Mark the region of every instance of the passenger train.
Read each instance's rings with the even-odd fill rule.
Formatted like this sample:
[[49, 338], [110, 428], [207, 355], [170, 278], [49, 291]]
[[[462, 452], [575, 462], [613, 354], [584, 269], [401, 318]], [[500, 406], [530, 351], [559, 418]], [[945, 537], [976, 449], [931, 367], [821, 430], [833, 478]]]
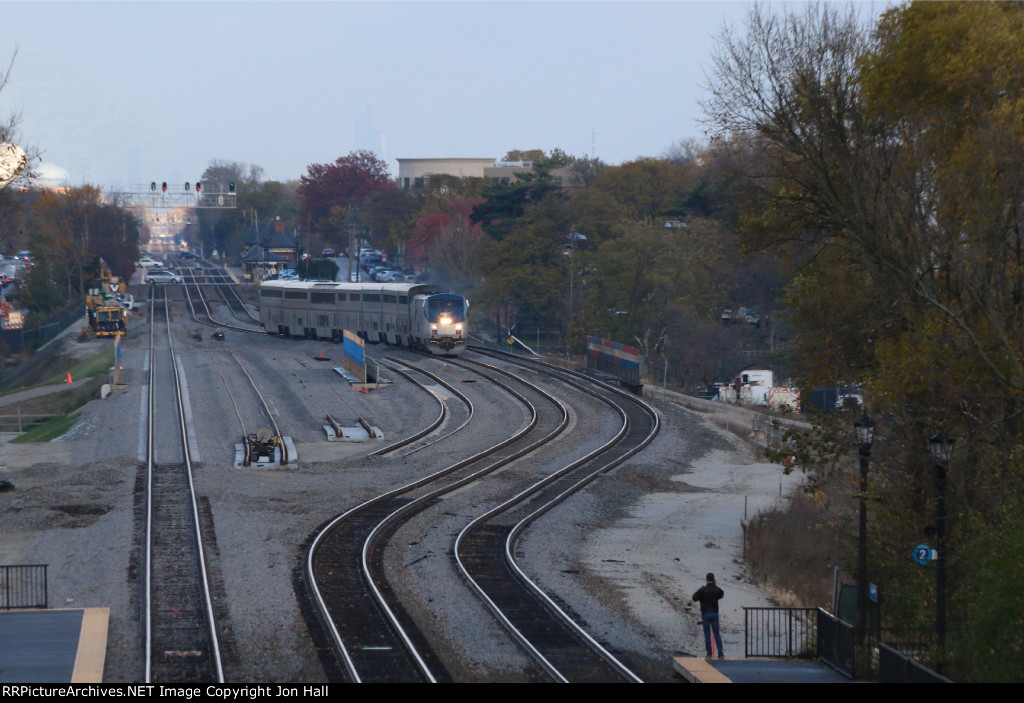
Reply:
[[462, 296], [452, 293], [442, 293], [431, 285], [404, 283], [372, 283], [308, 282], [273, 280], [262, 283], [260, 289], [260, 321], [268, 333], [299, 338], [341, 340], [345, 329], [355, 333], [369, 342], [383, 342], [427, 351], [434, 354], [456, 355], [464, 348], [468, 334], [468, 301]]

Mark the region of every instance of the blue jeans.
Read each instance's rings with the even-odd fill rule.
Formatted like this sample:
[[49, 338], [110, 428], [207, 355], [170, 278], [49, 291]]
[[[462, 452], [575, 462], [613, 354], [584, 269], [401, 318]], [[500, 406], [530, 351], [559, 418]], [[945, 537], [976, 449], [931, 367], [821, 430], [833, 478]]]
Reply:
[[711, 636], [713, 631], [715, 642], [719, 656], [723, 656], [722, 642], [719, 629], [719, 613], [704, 613], [702, 616], [702, 621], [705, 641], [706, 653], [709, 658], [712, 654], [712, 643]]

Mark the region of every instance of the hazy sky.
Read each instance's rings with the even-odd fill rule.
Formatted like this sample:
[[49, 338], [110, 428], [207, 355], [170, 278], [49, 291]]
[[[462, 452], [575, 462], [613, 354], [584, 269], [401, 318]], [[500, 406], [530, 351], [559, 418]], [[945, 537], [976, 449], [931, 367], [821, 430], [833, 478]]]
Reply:
[[681, 0], [650, 2], [0, 2], [0, 65], [18, 50], [8, 86], [0, 96], [0, 116], [21, 113], [21, 142], [43, 150], [43, 160], [67, 169], [74, 185], [90, 182], [106, 189], [165, 180], [173, 183], [196, 180], [213, 158], [262, 165], [268, 178], [297, 179], [311, 162], [328, 162], [357, 149], [373, 149], [397, 173], [396, 157], [501, 157], [512, 148], [560, 148], [574, 155], [593, 154], [614, 165], [641, 156], [656, 156], [682, 138], [703, 138], [698, 101], [715, 38], [726, 22], [741, 25], [751, 3]]

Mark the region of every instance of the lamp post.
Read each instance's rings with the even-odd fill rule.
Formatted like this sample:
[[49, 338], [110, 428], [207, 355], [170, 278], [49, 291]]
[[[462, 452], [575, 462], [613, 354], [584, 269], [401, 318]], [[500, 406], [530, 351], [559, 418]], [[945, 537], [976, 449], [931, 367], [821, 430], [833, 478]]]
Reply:
[[945, 542], [946, 500], [948, 465], [955, 442], [954, 438], [941, 431], [929, 437], [929, 445], [934, 464], [934, 480], [936, 495], [936, 547], [938, 552], [936, 562], [936, 634], [940, 650], [944, 647], [946, 630], [946, 546]]
[[874, 431], [874, 423], [865, 411], [864, 415], [854, 423], [859, 451], [860, 473], [858, 563], [857, 628], [859, 637], [863, 637], [866, 631], [867, 585], [867, 561], [866, 557], [867, 537], [867, 513], [866, 498], [868, 471]]

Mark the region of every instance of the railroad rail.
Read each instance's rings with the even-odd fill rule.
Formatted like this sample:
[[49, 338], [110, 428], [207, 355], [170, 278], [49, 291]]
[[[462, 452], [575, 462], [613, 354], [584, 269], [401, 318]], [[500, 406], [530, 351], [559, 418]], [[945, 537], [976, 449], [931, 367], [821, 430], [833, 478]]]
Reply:
[[[613, 469], [652, 441], [660, 427], [657, 413], [643, 402], [602, 383], [594, 387], [591, 379], [575, 378], [567, 372], [534, 361], [524, 362], [515, 357], [508, 361], [555, 376], [606, 404], [622, 417], [622, 429], [605, 444], [550, 475], [516, 496], [474, 519], [456, 538], [454, 554], [461, 572], [487, 606], [521, 644], [556, 681], [567, 682], [641, 681], [629, 667], [590, 636], [585, 628], [557, 605], [554, 598], [530, 580], [515, 560], [515, 540], [530, 523], [602, 474]], [[480, 363], [463, 358], [458, 364]]]
[[[195, 490], [192, 479], [192, 465], [182, 387], [171, 331], [168, 299], [164, 287], [155, 287], [150, 300], [150, 334], [147, 425], [146, 516], [146, 583], [145, 602], [146, 682], [225, 682]], [[167, 386], [173, 389], [173, 404], [157, 404], [157, 398]], [[169, 447], [164, 438], [165, 433], [178, 436]], [[166, 346], [157, 347], [157, 337], [166, 337]], [[158, 448], [157, 425], [162, 429]]]
[[241, 299], [237, 293], [236, 286], [222, 269], [204, 269], [208, 278], [213, 279], [209, 282], [215, 286], [228, 306], [231, 313], [237, 320], [250, 324], [255, 324], [259, 326], [261, 321]]
[[438, 417], [424, 428], [410, 436], [370, 453], [369, 456], [378, 457], [385, 456], [399, 449], [409, 446], [426, 437], [443, 424], [450, 414], [449, 405], [441, 399], [431, 387], [415, 378], [416, 374], [423, 375], [438, 385], [448, 388], [462, 403], [468, 411], [462, 423], [449, 432], [440, 435], [428, 441], [424, 441], [402, 455], [403, 458], [439, 442], [450, 440], [458, 432], [468, 426], [473, 418], [475, 410], [471, 400], [460, 391], [428, 371], [410, 366], [392, 357], [384, 366], [407, 379], [437, 400], [440, 410]]
[[[202, 324], [218, 328], [247, 333], [264, 333], [262, 328], [245, 327], [231, 324], [219, 320], [214, 317], [202, 288], [213, 286], [219, 289], [228, 284], [222, 283], [201, 283], [195, 273], [195, 269], [181, 269], [190, 272], [191, 281], [186, 281], [182, 286], [184, 296], [192, 318]], [[238, 317], [232, 308], [232, 314]], [[233, 307], [229, 303], [229, 308]]]
[[[535, 390], [549, 406], [541, 416], [536, 406], [508, 385], [497, 382], [530, 413], [530, 420], [514, 434], [475, 454], [426, 477], [366, 502], [337, 517], [315, 538], [307, 560], [307, 571], [314, 599], [351, 681], [432, 681], [449, 680], [447, 672], [399, 601], [391, 591], [383, 572], [383, 551], [389, 537], [400, 523], [416, 511], [426, 508], [443, 495], [475, 481], [550, 441], [568, 426], [568, 413], [559, 401], [539, 388]], [[442, 381], [453, 393], [455, 387]]]

